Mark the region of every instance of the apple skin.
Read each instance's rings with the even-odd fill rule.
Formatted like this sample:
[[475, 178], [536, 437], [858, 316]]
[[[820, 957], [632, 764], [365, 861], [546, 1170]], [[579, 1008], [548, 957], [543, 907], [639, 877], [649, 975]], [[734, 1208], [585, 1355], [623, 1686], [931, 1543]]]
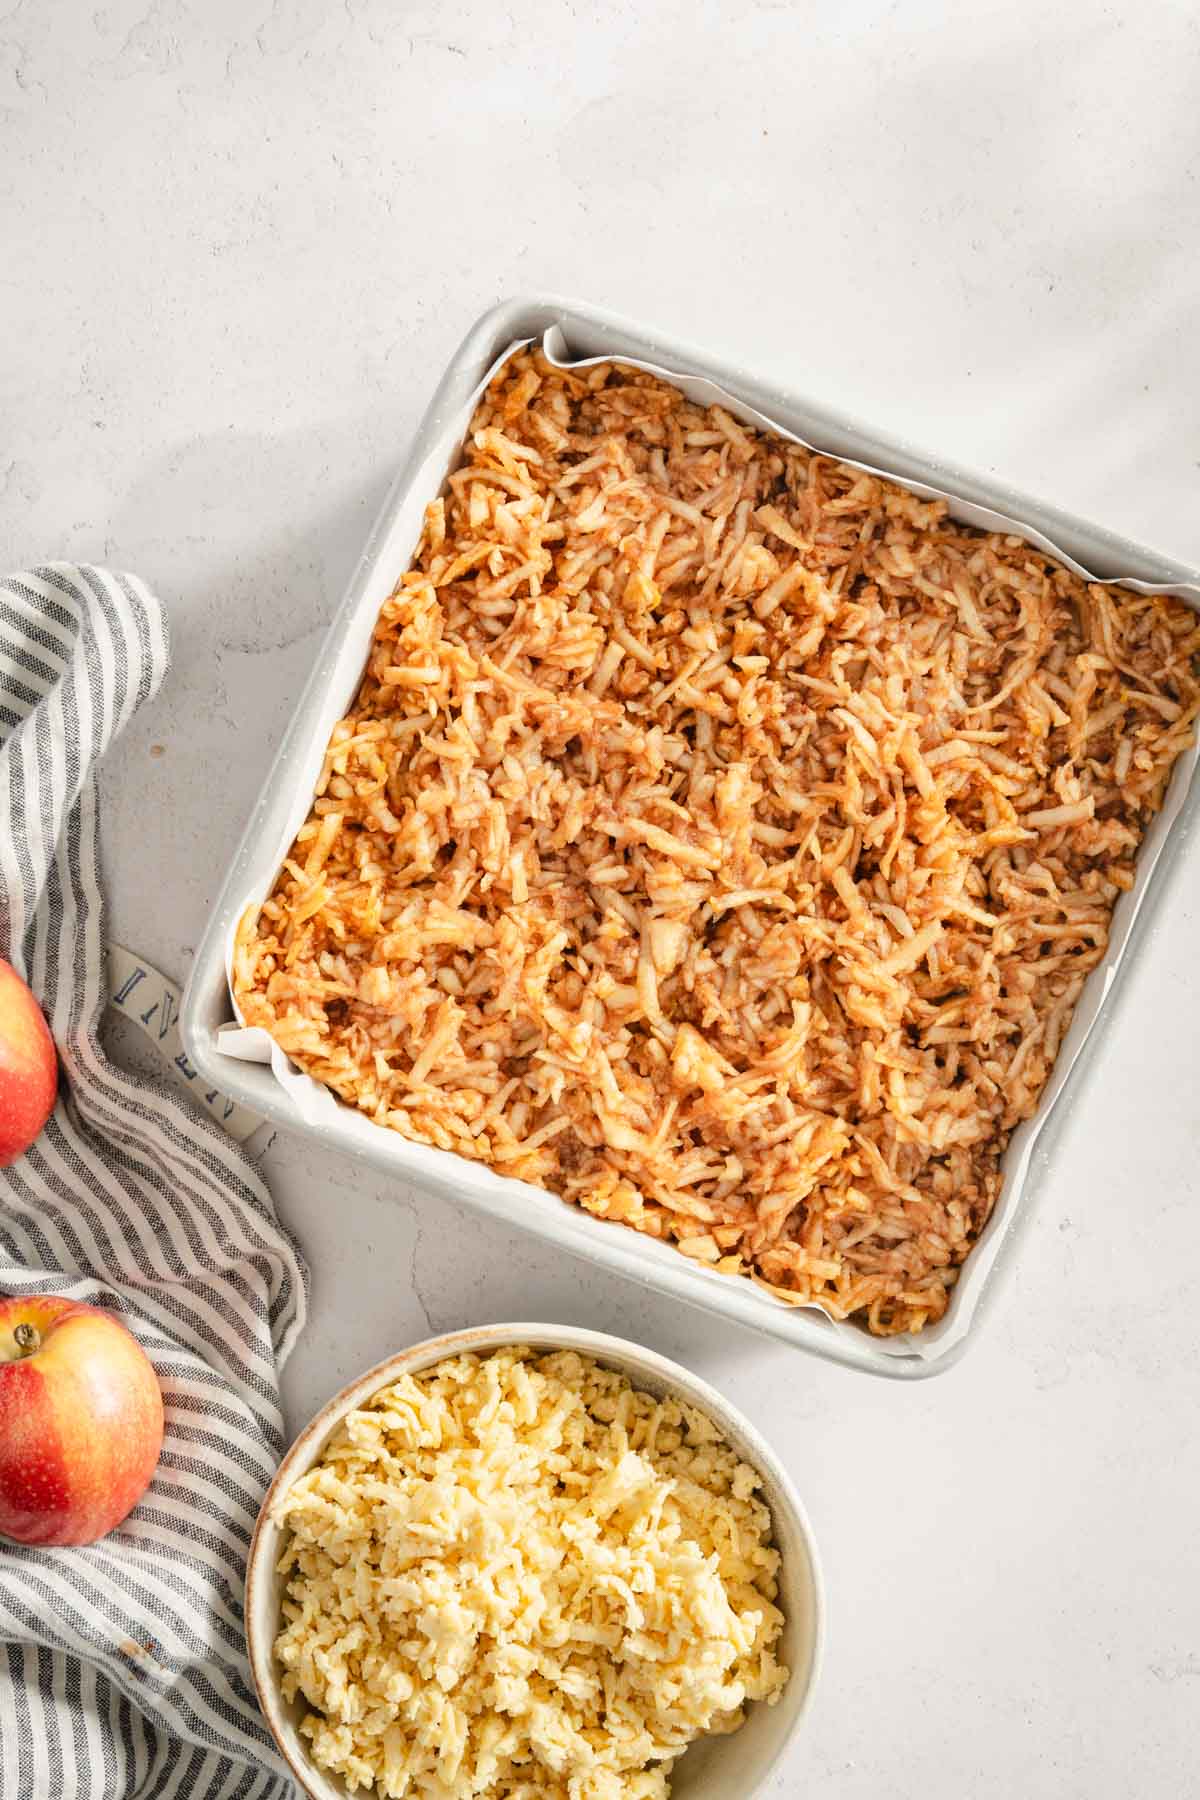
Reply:
[[[141, 1346], [115, 1317], [87, 1304], [53, 1295], [0, 1298], [0, 1535], [27, 1545], [77, 1545], [93, 1542], [115, 1528], [142, 1496], [158, 1463], [163, 1437], [163, 1402], [157, 1377]], [[37, 1347], [23, 1352], [21, 1326], [37, 1333]]]
[[54, 1043], [42, 1012], [31, 990], [9, 963], [0, 958], [0, 1167], [6, 1166], [28, 1149], [42, 1130], [56, 1101], [58, 1070]]

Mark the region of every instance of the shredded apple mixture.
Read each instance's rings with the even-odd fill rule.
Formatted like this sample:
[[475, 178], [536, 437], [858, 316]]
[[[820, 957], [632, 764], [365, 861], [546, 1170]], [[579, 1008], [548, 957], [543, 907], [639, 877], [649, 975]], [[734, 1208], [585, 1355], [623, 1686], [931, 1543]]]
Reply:
[[1198, 619], [1182, 602], [1087, 584], [1017, 537], [981, 534], [901, 489], [691, 403], [671, 384], [616, 363], [565, 373], [528, 350], [505, 363], [476, 410], [459, 469], [430, 508], [413, 565], [382, 609], [359, 695], [333, 734], [314, 804], [266, 902], [241, 925], [234, 986], [246, 1022], [263, 1026], [301, 1068], [382, 1125], [553, 1190], [592, 1213], [675, 1243], [688, 1256], [884, 1334], [918, 1329], [943, 1314], [956, 1273], [994, 1206], [1008, 1134], [1034, 1111], [1087, 975], [1104, 954], [1114, 900], [1133, 883], [1135, 853], [1197, 714]]

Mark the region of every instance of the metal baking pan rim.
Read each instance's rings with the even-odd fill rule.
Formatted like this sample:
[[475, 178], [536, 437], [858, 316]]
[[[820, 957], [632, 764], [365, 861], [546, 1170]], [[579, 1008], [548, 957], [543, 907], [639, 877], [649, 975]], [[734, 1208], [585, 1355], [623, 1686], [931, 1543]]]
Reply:
[[[1003, 1247], [977, 1296], [961, 1338], [931, 1352], [896, 1353], [862, 1331], [861, 1340], [838, 1328], [816, 1308], [784, 1308], [745, 1280], [707, 1276], [674, 1251], [670, 1267], [646, 1255], [646, 1241], [622, 1226], [581, 1214], [547, 1193], [554, 1213], [528, 1203], [542, 1192], [513, 1182], [515, 1208], [470, 1190], [453, 1170], [477, 1180], [476, 1167], [446, 1152], [429, 1151], [445, 1168], [414, 1170], [414, 1148], [346, 1107], [334, 1126], [315, 1126], [299, 1118], [266, 1067], [236, 1062], [216, 1051], [216, 1029], [232, 1016], [224, 965], [223, 940], [245, 903], [245, 870], [252, 848], [275, 809], [275, 796], [297, 746], [312, 739], [304, 724], [348, 617], [360, 605], [391, 520], [422, 468], [425, 449], [445, 413], [507, 345], [558, 325], [572, 348], [582, 353], [633, 356], [707, 376], [764, 412], [790, 415], [794, 428], [832, 454], [881, 466], [902, 481], [926, 483], [1039, 528], [1101, 578], [1119, 575], [1167, 586], [1197, 581], [1196, 570], [1008, 488], [928, 456], [922, 451], [737, 369], [727, 368], [690, 345], [645, 335], [642, 326], [568, 300], [549, 296], [506, 300], [486, 310], [464, 337], [442, 377], [364, 546], [235, 852], [192, 968], [180, 1018], [187, 1053], [204, 1079], [275, 1124], [311, 1136], [385, 1173], [415, 1182], [494, 1218], [501, 1218], [644, 1286], [841, 1364], [893, 1379], [924, 1379], [955, 1365], [974, 1338], [1031, 1209], [1019, 1202], [1001, 1240]], [[1063, 1090], [1043, 1115], [1058, 1127], [1111, 1015], [1111, 992]], [[1181, 815], [1144, 887], [1146, 902], [1160, 894], [1186, 823]], [[1114, 989], [1145, 928], [1148, 908], [1143, 906], [1113, 980]], [[373, 1136], [357, 1143], [359, 1127]]]

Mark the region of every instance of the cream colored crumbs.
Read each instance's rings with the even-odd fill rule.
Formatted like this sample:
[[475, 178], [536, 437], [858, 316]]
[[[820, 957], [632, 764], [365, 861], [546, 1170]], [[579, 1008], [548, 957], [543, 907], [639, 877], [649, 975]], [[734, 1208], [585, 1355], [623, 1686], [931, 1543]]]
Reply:
[[564, 373], [528, 350], [508, 360], [478, 406], [459, 467], [430, 509], [413, 565], [382, 609], [360, 693], [334, 732], [312, 809], [264, 905], [241, 923], [233, 982], [244, 1019], [267, 1030], [298, 1065], [381, 1125], [551, 1189], [591, 1212], [676, 1244], [686, 1256], [883, 1333], [917, 1330], [943, 1314], [959, 1269], [995, 1205], [1007, 1138], [1036, 1109], [1086, 977], [1105, 954], [1112, 912], [1197, 714], [1197, 619], [1182, 602], [1089, 585], [1018, 538], [979, 534], [903, 490], [693, 404], [668, 383], [617, 364]]
[[776, 1700], [788, 1676], [772, 1654], [784, 1621], [775, 1603], [778, 1560], [757, 1473], [740, 1461], [703, 1414], [674, 1400], [656, 1401], [622, 1376], [572, 1352], [542, 1355], [518, 1347], [482, 1358], [466, 1354], [394, 1383], [348, 1417], [316, 1467], [284, 1493], [273, 1513], [289, 1530], [280, 1566], [287, 1579], [277, 1646], [285, 1698], [300, 1696], [310, 1709], [301, 1725], [319, 1767], [393, 1800], [664, 1800], [672, 1763], [698, 1735], [736, 1730], [747, 1702]]

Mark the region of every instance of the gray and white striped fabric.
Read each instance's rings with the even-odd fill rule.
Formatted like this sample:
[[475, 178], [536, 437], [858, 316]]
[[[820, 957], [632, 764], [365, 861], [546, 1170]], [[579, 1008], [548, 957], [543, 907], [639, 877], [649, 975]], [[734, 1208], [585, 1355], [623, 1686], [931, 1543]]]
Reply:
[[0, 949], [27, 977], [48, 1015], [63, 1069], [58, 1105], [30, 1153], [0, 1173], [0, 1292], [62, 1292], [117, 1312], [149, 1352], [165, 1392], [164, 1456], [147, 1495], [116, 1533], [86, 1549], [33, 1550], [0, 1542], [0, 1800], [281, 1800], [293, 1790], [255, 1705], [244, 1648], [241, 1580], [255, 1513], [284, 1443], [278, 1372], [305, 1317], [305, 1272], [261, 1182], [244, 1153], [169, 1084], [135, 1079], [107, 1062], [96, 1034], [104, 997], [104, 931], [97, 838], [96, 760], [165, 676], [169, 651], [162, 607], [139, 581], [93, 568], [54, 564], [0, 583]]

